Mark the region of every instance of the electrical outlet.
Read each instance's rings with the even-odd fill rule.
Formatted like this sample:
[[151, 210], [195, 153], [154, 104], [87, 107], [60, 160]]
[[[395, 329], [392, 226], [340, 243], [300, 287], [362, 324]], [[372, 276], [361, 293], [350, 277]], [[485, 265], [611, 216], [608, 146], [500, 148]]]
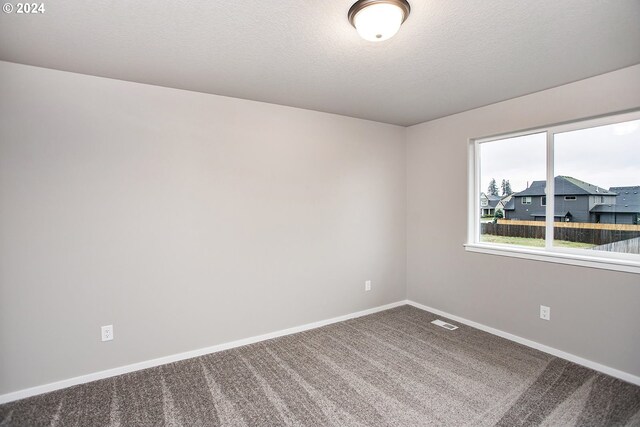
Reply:
[[102, 341], [108, 341], [113, 340], [114, 337], [113, 332], [113, 325], [106, 325], [108, 326], [103, 326], [101, 327], [101, 331]]
[[550, 320], [550, 307], [541, 305], [540, 308], [540, 318], [544, 320]]
[[367, 280], [365, 283], [365, 291], [371, 291], [371, 280]]

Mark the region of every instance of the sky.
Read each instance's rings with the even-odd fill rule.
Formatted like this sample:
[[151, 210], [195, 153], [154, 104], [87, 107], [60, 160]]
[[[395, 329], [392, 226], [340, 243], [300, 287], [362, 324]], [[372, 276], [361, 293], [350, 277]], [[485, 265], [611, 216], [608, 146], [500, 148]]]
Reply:
[[[555, 141], [555, 167], [554, 176], [562, 175], [570, 176], [606, 189], [617, 186], [640, 186], [640, 120], [556, 134]], [[508, 179], [514, 192], [523, 191], [533, 180], [546, 180], [546, 133], [540, 133], [525, 136], [494, 141], [481, 144], [480, 157], [481, 191], [486, 192], [491, 178], [495, 178], [499, 193], [502, 179]]]

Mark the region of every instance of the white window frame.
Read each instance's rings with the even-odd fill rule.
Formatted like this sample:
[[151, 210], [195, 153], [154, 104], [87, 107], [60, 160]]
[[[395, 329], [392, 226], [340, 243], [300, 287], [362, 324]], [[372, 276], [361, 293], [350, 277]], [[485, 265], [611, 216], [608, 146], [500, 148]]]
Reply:
[[532, 197], [530, 196], [523, 196], [521, 200], [521, 204], [524, 205], [531, 205], [532, 203]]
[[[554, 138], [556, 134], [640, 119], [640, 110], [627, 112], [542, 127], [523, 131], [496, 135], [487, 137], [469, 139], [468, 152], [468, 231], [467, 242], [464, 246], [467, 251], [496, 255], [505, 256], [603, 269], [636, 273], [640, 274], [640, 260], [638, 255], [621, 253], [603, 252], [592, 253], [583, 249], [553, 247], [553, 238], [545, 240], [545, 248], [532, 248], [520, 246], [485, 243], [480, 241], [480, 221], [479, 212], [475, 207], [479, 205], [480, 189], [480, 150], [483, 143], [535, 134], [546, 133], [546, 194], [554, 194]], [[545, 236], [554, 236], [554, 213], [555, 197], [547, 197], [545, 225]]]
[[564, 196], [564, 200], [567, 201], [577, 201], [577, 196]]
[[541, 196], [540, 201], [540, 205], [542, 206], [546, 206], [546, 194], [545, 196]]

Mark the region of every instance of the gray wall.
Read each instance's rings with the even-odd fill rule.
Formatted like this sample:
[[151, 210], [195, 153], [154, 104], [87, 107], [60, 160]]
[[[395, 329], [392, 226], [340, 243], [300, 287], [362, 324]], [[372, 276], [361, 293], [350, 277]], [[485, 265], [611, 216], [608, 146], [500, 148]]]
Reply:
[[[0, 389], [2, 393], [355, 312], [405, 298], [405, 222], [406, 194], [404, 128], [286, 107], [48, 70], [0, 62]], [[100, 326], [113, 323], [115, 341], [100, 343]], [[373, 280], [373, 291], [364, 293], [364, 281]]]
[[610, 224], [638, 224], [638, 214], [632, 213], [601, 213], [600, 216], [600, 222]]
[[[217, 344], [361, 310], [409, 297], [417, 301], [640, 376], [640, 278], [636, 275], [465, 252], [466, 209], [433, 210], [434, 202], [467, 194], [467, 139], [639, 106], [640, 66], [404, 129], [388, 125], [286, 107], [54, 71], [0, 62], [0, 394], [96, 371]], [[114, 323], [115, 341], [100, 343], [99, 326]], [[553, 307], [551, 323], [537, 318], [539, 303]], [[373, 279], [373, 292], [364, 293], [363, 281]], [[447, 187], [432, 184], [447, 181]]]
[[[568, 201], [564, 199], [564, 195], [554, 197], [554, 210], [557, 215], [562, 215], [563, 217], [554, 217], [554, 221], [564, 221], [564, 216], [567, 212], [572, 214], [571, 222], [593, 222], [593, 215], [589, 212], [590, 208], [590, 196], [586, 195], [577, 195], [575, 200]], [[546, 214], [546, 206], [542, 205], [542, 196], [514, 196], [514, 210], [507, 212], [507, 218], [528, 221], [544, 221]], [[531, 197], [531, 204], [522, 204], [523, 197]]]
[[[467, 224], [467, 209], [450, 209], [433, 213], [433, 201], [451, 200], [452, 193], [465, 205], [467, 190], [467, 142], [469, 138], [487, 136], [632, 108], [640, 107], [640, 65], [608, 74], [410, 127], [407, 136], [407, 228], [408, 248], [407, 273], [408, 297], [420, 303], [496, 328], [515, 334], [636, 375], [640, 375], [640, 275], [466, 252], [463, 247], [466, 240]], [[540, 303], [552, 307], [551, 321], [547, 322], [538, 318]]]
[[565, 200], [563, 196], [554, 196], [554, 202], [555, 204], [554, 209], [556, 213], [565, 215], [569, 211], [572, 215], [571, 222], [593, 222], [592, 215], [589, 211], [590, 210], [589, 203], [590, 199], [588, 195], [578, 195], [575, 200]]
[[[533, 213], [540, 214], [544, 214], [546, 208], [541, 203], [542, 196], [523, 196], [525, 197], [513, 196], [514, 205], [513, 203], [514, 210], [506, 211], [506, 218], [510, 219], [531, 221], [538, 220], [544, 220], [544, 217], [536, 217], [532, 216]], [[523, 204], [522, 201], [526, 197], [531, 197], [531, 204]]]

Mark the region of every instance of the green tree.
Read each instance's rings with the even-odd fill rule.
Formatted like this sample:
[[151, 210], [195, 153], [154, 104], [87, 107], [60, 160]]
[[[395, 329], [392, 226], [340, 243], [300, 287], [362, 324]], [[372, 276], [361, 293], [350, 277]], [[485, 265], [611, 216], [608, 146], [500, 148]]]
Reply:
[[509, 180], [507, 180], [503, 179], [501, 185], [501, 195], [504, 196], [511, 195], [512, 193], [512, 191]]
[[489, 184], [488, 189], [487, 191], [488, 195], [498, 196], [499, 195], [497, 186], [496, 182], [494, 178], [492, 178]]
[[513, 193], [513, 192], [511, 188], [509, 180], [505, 180], [507, 181], [504, 181], [503, 193], [502, 194], [503, 196], [510, 195]]
[[502, 209], [499, 208], [495, 210], [494, 216], [492, 221], [495, 225], [497, 223], [499, 219], [504, 218], [504, 214]]

